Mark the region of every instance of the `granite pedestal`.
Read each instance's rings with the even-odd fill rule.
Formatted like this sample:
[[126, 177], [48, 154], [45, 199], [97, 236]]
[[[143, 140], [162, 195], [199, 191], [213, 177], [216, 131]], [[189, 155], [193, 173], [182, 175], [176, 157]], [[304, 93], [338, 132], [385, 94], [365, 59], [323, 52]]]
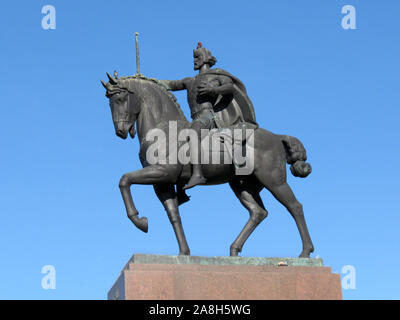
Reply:
[[196, 299], [215, 300], [234, 300], [301, 299], [342, 299], [340, 275], [332, 273], [330, 267], [323, 266], [322, 260], [313, 258], [258, 258], [236, 257], [206, 257], [134, 254], [125, 266], [116, 282], [108, 294], [108, 299], [135, 300], [176, 300]]

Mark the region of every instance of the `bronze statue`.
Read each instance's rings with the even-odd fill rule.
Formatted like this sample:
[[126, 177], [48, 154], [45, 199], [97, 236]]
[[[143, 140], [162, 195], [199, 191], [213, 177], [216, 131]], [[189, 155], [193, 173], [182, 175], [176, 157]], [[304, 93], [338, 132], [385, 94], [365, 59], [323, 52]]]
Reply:
[[[311, 172], [311, 166], [305, 162], [307, 158], [305, 148], [299, 140], [291, 136], [274, 134], [258, 126], [256, 122], [253, 107], [240, 80], [221, 69], [209, 69], [217, 60], [200, 43], [194, 53], [194, 68], [200, 72], [197, 76], [176, 81], [149, 79], [138, 73], [133, 76], [116, 78], [107, 74], [109, 83], [102, 82], [109, 100], [116, 134], [125, 140], [129, 133], [132, 138], [136, 135], [135, 123], [140, 144], [139, 156], [144, 169], [123, 174], [119, 185], [129, 219], [142, 231], [148, 232], [148, 222], [146, 217], [139, 218], [138, 212], [134, 205], [130, 188], [134, 184], [142, 184], [153, 185], [156, 193], [167, 212], [178, 242], [180, 255], [189, 255], [190, 251], [184, 233], [179, 212], [179, 205], [189, 200], [184, 190], [199, 184], [211, 185], [228, 183], [241, 203], [250, 212], [250, 217], [243, 229], [230, 247], [230, 256], [237, 256], [250, 235], [267, 214], [259, 193], [264, 188], [268, 189], [278, 201], [282, 203], [294, 218], [302, 240], [302, 251], [299, 257], [309, 257], [314, 248], [306, 224], [301, 203], [296, 199], [286, 180], [286, 163], [290, 164], [292, 174], [299, 177], [307, 177]], [[158, 129], [167, 132], [169, 123], [176, 123], [178, 131], [191, 128], [198, 132], [202, 129], [224, 130], [224, 128], [249, 128], [253, 130], [254, 146], [254, 169], [247, 175], [236, 175], [234, 163], [201, 164], [199, 143], [193, 144], [190, 138], [190, 158], [194, 165], [171, 162], [151, 164], [146, 156], [152, 143], [146, 138], [151, 130]], [[175, 97], [169, 90], [183, 90], [187, 90], [193, 121], [192, 125], [187, 121]], [[176, 144], [178, 149], [188, 146], [186, 141], [177, 144], [166, 134], [165, 149], [170, 151], [170, 145]], [[246, 145], [246, 138], [240, 141]]]

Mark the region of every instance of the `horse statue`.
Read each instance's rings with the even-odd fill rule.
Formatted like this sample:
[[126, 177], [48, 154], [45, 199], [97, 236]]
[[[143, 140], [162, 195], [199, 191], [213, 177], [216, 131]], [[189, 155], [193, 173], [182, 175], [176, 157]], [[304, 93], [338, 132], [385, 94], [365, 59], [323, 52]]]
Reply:
[[[128, 216], [135, 226], [144, 232], [148, 232], [148, 221], [146, 217], [140, 217], [134, 204], [130, 188], [132, 184], [139, 185], [153, 185], [155, 192], [165, 209], [176, 236], [179, 247], [179, 255], [191, 255], [186, 239], [179, 212], [179, 205], [189, 200], [182, 188], [187, 182], [191, 175], [191, 165], [177, 162], [164, 164], [160, 163], [152, 164], [147, 161], [146, 154], [151, 145], [146, 136], [151, 130], [158, 129], [168, 132], [168, 125], [171, 121], [175, 121], [178, 131], [189, 128], [190, 124], [185, 117], [174, 95], [165, 88], [158, 80], [147, 78], [140, 74], [134, 76], [122, 77], [110, 76], [107, 72], [108, 82], [101, 81], [106, 90], [106, 95], [109, 99], [116, 135], [123, 139], [127, 139], [128, 133], [133, 139], [136, 133], [135, 123], [140, 144], [140, 150], [139, 155], [143, 168], [132, 172], [125, 173], [120, 180], [119, 186]], [[263, 188], [268, 189], [272, 194], [289, 212], [295, 220], [302, 242], [302, 250], [300, 257], [308, 258], [314, 249], [306, 224], [302, 205], [296, 198], [286, 180], [286, 163], [291, 164], [291, 171], [294, 176], [305, 177], [311, 172], [311, 167], [306, 161], [306, 150], [299, 140], [291, 136], [274, 134], [262, 128], [258, 127], [254, 132], [254, 168], [249, 175], [235, 175], [234, 163], [208, 164], [202, 164], [203, 171], [207, 181], [206, 185], [212, 185], [228, 183], [238, 199], [249, 212], [250, 216], [246, 224], [230, 247], [230, 256], [238, 256], [245, 242], [258, 225], [266, 218], [268, 213], [259, 194]], [[173, 143], [167, 134], [165, 144], [169, 145]], [[183, 148], [181, 143], [177, 148]]]

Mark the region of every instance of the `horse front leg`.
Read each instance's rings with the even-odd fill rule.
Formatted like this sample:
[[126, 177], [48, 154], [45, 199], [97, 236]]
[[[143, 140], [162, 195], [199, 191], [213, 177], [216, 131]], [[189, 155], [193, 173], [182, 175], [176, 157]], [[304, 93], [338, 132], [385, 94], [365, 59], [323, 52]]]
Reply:
[[160, 183], [168, 181], [168, 173], [159, 166], [150, 166], [142, 169], [124, 174], [120, 180], [119, 186], [125, 206], [128, 218], [132, 221], [134, 225], [142, 231], [148, 233], [148, 221], [146, 217], [138, 218], [138, 212], [134, 204], [131, 192], [129, 187], [133, 184], [153, 184]]
[[178, 242], [179, 248], [179, 255], [190, 255], [190, 250], [188, 246], [184, 232], [178, 207], [178, 200], [176, 191], [173, 184], [160, 184], [154, 186], [155, 191], [159, 199], [162, 203], [166, 211], [171, 224], [174, 230], [175, 235]]

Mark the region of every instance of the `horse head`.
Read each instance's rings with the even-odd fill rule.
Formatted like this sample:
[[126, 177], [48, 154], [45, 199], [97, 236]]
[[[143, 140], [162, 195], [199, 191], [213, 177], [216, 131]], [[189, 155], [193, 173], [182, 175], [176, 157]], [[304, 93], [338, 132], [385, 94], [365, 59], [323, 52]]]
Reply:
[[101, 80], [102, 84], [106, 90], [106, 97], [108, 97], [116, 135], [122, 139], [126, 139], [129, 133], [132, 139], [136, 133], [135, 127], [135, 123], [140, 110], [140, 105], [134, 91], [129, 87], [130, 81], [123, 79], [118, 79], [111, 76], [107, 73], [109, 81], [108, 84]]

